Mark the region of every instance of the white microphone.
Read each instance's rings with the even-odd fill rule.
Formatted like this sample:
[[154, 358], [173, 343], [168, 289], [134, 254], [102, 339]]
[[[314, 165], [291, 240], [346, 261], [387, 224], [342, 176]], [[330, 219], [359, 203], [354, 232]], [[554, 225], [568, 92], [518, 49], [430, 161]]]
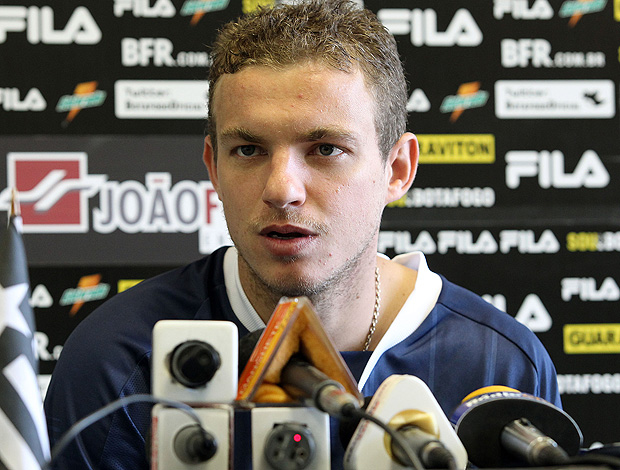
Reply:
[[455, 425], [456, 432], [467, 450], [471, 462], [478, 467], [502, 467], [528, 464], [533, 466], [560, 465], [566, 464], [570, 456], [578, 453], [582, 442], [582, 435], [578, 426], [572, 418], [561, 409], [542, 399], [504, 386], [492, 386], [480, 389], [467, 396], [453, 414], [452, 421]]
[[[454, 468], [465, 469], [467, 464], [467, 453], [465, 449], [429, 388], [421, 379], [408, 375], [392, 375], [385, 380], [378, 389], [367, 406], [366, 412], [396, 430], [425, 467], [429, 468], [448, 467], [444, 457], [450, 457], [451, 461], [450, 466]], [[390, 435], [373, 423], [363, 419], [357, 427], [345, 451], [344, 464], [346, 470], [376, 470], [382, 468], [405, 468], [410, 465], [405, 452], [398, 446], [393, 444]], [[444, 464], [439, 463], [434, 457], [438, 455]]]
[[151, 414], [151, 435], [149, 452], [152, 470], [201, 470], [231, 468], [233, 451], [233, 426], [234, 412], [233, 405], [237, 388], [238, 370], [238, 330], [234, 323], [225, 321], [183, 320], [161, 320], [155, 324], [153, 331], [152, 376], [152, 393], [155, 398], [182, 402], [191, 405], [200, 425], [184, 411], [161, 404], [154, 405]]

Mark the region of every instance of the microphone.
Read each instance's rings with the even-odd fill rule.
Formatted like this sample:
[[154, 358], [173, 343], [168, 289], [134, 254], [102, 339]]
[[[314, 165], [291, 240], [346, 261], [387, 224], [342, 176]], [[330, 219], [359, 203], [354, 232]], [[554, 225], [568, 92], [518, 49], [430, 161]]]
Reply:
[[[332, 379], [315, 367], [300, 353], [292, 355], [280, 371], [280, 380], [279, 385], [294, 398], [302, 399], [320, 410], [338, 418], [343, 418], [348, 415], [351, 409], [360, 409], [359, 400], [353, 395], [347, 392], [342, 384]], [[260, 329], [245, 336], [239, 340], [239, 371], [243, 370], [264, 330]]]
[[187, 409], [182, 411], [162, 404], [156, 404], [151, 411], [151, 436], [148, 440], [147, 454], [150, 458], [149, 467], [154, 470], [171, 469], [188, 470], [197, 466], [212, 468], [228, 468], [232, 465], [233, 445], [233, 403], [237, 389], [238, 329], [234, 323], [225, 321], [183, 320], [161, 320], [153, 327], [153, 349], [151, 361], [152, 396], [159, 400], [171, 400], [185, 403], [192, 411], [193, 418], [187, 415]]
[[152, 340], [153, 347], [151, 361], [151, 370], [152, 392], [155, 397], [195, 404], [218, 403], [233, 403], [237, 388], [237, 380], [238, 330], [235, 324], [227, 321], [177, 320], [160, 320], [153, 327]]
[[577, 424], [565, 411], [540, 398], [503, 386], [493, 386], [479, 389], [467, 396], [453, 414], [452, 419], [457, 434], [467, 449], [470, 461], [478, 467], [500, 467], [530, 465], [534, 466], [563, 465], [569, 460], [569, 456], [577, 454], [582, 442], [582, 434]]
[[179, 459], [184, 463], [191, 464], [196, 464], [206, 462], [214, 457], [218, 449], [217, 439], [199, 424], [184, 426], [175, 436], [173, 444], [174, 451]]
[[[308, 298], [303, 297], [292, 299], [282, 297], [264, 330], [254, 332], [240, 339], [239, 360], [239, 385], [236, 402], [242, 407], [249, 402], [251, 424], [252, 456], [252, 466], [256, 469], [279, 469], [302, 468], [309, 470], [320, 470], [331, 467], [330, 430], [329, 416], [344, 417], [358, 409], [362, 401], [362, 397], [352, 376], [345, 363], [325, 332]], [[303, 404], [293, 403], [296, 399]]]
[[[408, 375], [392, 375], [383, 382], [367, 405], [367, 415], [361, 420], [347, 446], [344, 459], [345, 470], [375, 470], [379, 468], [400, 468], [400, 466], [409, 466], [413, 463], [426, 468], [436, 468], [465, 469], [467, 462], [467, 454], [447, 418], [427, 385], [419, 378]], [[385, 423], [397, 436], [369, 423], [370, 417], [375, 424], [379, 421]], [[403, 446], [412, 451], [413, 455], [405, 451]], [[398, 443], [393, 441], [398, 436]]]
[[[411, 451], [415, 452], [422, 465], [427, 469], [436, 468], [453, 468], [455, 464], [453, 456], [439, 440], [437, 422], [432, 414], [410, 409], [396, 415], [388, 425], [399, 434]], [[357, 428], [365, 417], [364, 414], [373, 398], [373, 396], [365, 397], [365, 402], [361, 410], [352, 418], [340, 421], [339, 437], [344, 449], [349, 445]], [[410, 456], [398, 445], [390, 439], [389, 449], [395, 461], [404, 466], [410, 466]]]
[[[416, 410], [409, 410], [409, 413], [398, 415], [390, 421], [389, 425], [396, 428], [397, 432], [402, 436], [409, 447], [418, 457], [424, 468], [431, 469], [452, 469], [456, 467], [456, 463], [454, 458], [450, 452], [439, 439], [439, 434], [435, 420], [433, 415]], [[398, 446], [391, 440], [390, 445], [390, 449], [393, 459], [403, 466], [409, 466], [409, 458], [402, 448]]]

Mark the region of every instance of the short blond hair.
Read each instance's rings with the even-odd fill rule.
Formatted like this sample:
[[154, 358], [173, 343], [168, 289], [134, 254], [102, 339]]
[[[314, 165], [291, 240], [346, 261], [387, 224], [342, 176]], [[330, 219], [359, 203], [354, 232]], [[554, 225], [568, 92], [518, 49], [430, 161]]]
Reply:
[[351, 72], [358, 69], [362, 72], [366, 83], [374, 99], [375, 114], [374, 118], [379, 148], [385, 159], [392, 147], [406, 130], [407, 122], [407, 86], [402, 65], [394, 38], [371, 11], [359, 7], [353, 2], [346, 0], [307, 0], [290, 5], [280, 5], [270, 8], [261, 8], [256, 12], [226, 24], [219, 33], [214, 43], [211, 54], [212, 62], [209, 73], [209, 106], [207, 131], [215, 141], [216, 117], [213, 113], [213, 97], [217, 82], [223, 74], [232, 74], [247, 66], [260, 65], [279, 68], [311, 60], [342, 71]]

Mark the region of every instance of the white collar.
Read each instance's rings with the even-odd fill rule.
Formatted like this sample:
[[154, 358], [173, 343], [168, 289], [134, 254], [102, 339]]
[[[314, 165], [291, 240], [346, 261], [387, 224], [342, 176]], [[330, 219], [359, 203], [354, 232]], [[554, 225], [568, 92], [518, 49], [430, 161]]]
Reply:
[[439, 275], [431, 271], [428, 267], [424, 254], [418, 251], [397, 256], [392, 260], [417, 272], [417, 279], [413, 290], [398, 314], [372, 353], [366, 365], [358, 383], [359, 390], [361, 390], [378, 360], [384, 352], [402, 341], [416, 330], [434, 307], [442, 287], [442, 281]]
[[241, 285], [238, 268], [238, 254], [235, 246], [229, 247], [224, 256], [224, 261], [223, 265], [226, 290], [233, 312], [246, 329], [250, 332], [266, 327], [266, 325], [251, 304], [244, 291]]
[[[414, 289], [385, 334], [373, 352], [359, 380], [358, 387], [361, 390], [381, 355], [387, 350], [400, 342], [415, 331], [434, 307], [442, 287], [442, 282], [440, 277], [429, 269], [424, 255], [421, 251], [396, 256], [393, 261], [417, 271], [417, 277]], [[227, 294], [233, 311], [241, 323], [251, 332], [265, 327], [265, 324], [253, 307], [242, 288], [238, 269], [238, 254], [235, 247], [231, 247], [225, 252], [223, 268]]]

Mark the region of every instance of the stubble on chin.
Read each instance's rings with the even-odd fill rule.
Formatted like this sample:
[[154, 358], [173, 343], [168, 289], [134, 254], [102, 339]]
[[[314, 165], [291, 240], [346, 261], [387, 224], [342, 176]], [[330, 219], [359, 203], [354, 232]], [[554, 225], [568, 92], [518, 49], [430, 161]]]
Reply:
[[[237, 249], [240, 261], [243, 266], [240, 270], [246, 272], [245, 280], [253, 285], [247, 286], [256, 293], [268, 293], [270, 298], [278, 300], [283, 296], [290, 297], [298, 297], [303, 296], [312, 297], [323, 291], [328, 281], [314, 283], [306, 278], [289, 275], [269, 280], [264, 277], [261, 273], [260, 267], [252, 265], [260, 261], [252, 261], [252, 257], [230, 234]], [[248, 233], [257, 235], [271, 224], [291, 224], [313, 231], [313, 237], [325, 237], [328, 233], [327, 225], [297, 212], [287, 210], [273, 209], [268, 214], [256, 217], [248, 222], [246, 229]], [[285, 267], [300, 262], [302, 256], [279, 257], [279, 262]]]
[[[262, 305], [267, 309], [273, 310], [282, 297], [288, 297], [292, 298], [305, 296], [309, 299], [324, 324], [329, 324], [332, 317], [337, 316], [337, 299], [347, 299], [358, 294], [355, 279], [359, 278], [359, 270], [363, 268], [364, 253], [370, 248], [371, 240], [369, 240], [357, 254], [350, 258], [327, 277], [317, 281], [306, 278], [287, 275], [273, 279], [267, 279], [244, 258], [243, 254], [239, 251], [240, 263], [244, 264], [246, 274], [245, 278], [247, 282], [243, 287], [250, 291], [245, 293], [250, 298], [258, 301], [258, 305]], [[376, 248], [373, 248], [373, 257], [376, 253]], [[289, 263], [295, 263], [292, 259]]]
[[[369, 231], [368, 236], [360, 245], [359, 250], [347, 259], [326, 277], [319, 280], [314, 280], [308, 277], [285, 274], [276, 278], [268, 279], [262, 274], [259, 266], [253, 266], [252, 256], [246, 256], [244, 249], [237, 244], [233, 237], [239, 256], [239, 266], [242, 283], [247, 296], [258, 311], [257, 305], [273, 309], [279, 300], [283, 297], [308, 297], [323, 321], [328, 321], [329, 317], [335, 315], [335, 299], [349, 298], [357, 294], [356, 280], [359, 276], [360, 269], [364, 269], [364, 260], [373, 265], [374, 271], [374, 259], [377, 250], [376, 239], [380, 224], [380, 219], [375, 228]], [[251, 233], [258, 233], [265, 227], [272, 223], [290, 223], [313, 229], [319, 236], [328, 234], [327, 226], [297, 213], [283, 210], [276, 210], [266, 216], [253, 219], [248, 224]], [[286, 267], [301, 261], [297, 256], [284, 259], [280, 259], [284, 271], [288, 271]]]
[[[311, 298], [322, 293], [330, 281], [314, 282], [306, 278], [299, 277], [288, 274], [272, 279], [268, 279], [250, 264], [240, 251], [239, 253], [240, 260], [245, 266], [247, 274], [246, 279], [249, 284], [249, 288], [256, 293], [265, 293], [273, 300], [277, 302], [281, 297], [297, 297], [306, 296]], [[281, 261], [284, 268], [287, 265], [291, 265], [298, 261], [298, 257], [291, 257]]]

